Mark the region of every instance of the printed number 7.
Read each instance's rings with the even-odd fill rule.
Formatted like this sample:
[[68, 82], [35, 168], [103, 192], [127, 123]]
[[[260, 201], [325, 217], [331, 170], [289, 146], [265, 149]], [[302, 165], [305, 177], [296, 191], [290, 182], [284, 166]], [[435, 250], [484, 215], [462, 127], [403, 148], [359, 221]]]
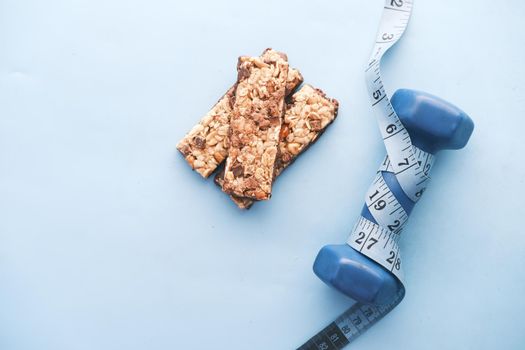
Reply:
[[409, 165], [409, 161], [408, 158], [404, 158], [404, 162], [402, 162], [398, 163], [398, 166], [405, 166]]
[[372, 237], [369, 240], [370, 244], [367, 247], [367, 249], [371, 249], [372, 246], [378, 242], [378, 240]]

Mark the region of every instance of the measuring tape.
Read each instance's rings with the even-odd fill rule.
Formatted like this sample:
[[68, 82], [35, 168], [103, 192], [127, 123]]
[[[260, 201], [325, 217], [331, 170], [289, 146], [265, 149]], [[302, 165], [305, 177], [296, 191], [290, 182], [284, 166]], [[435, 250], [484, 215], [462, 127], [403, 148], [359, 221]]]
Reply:
[[[370, 258], [389, 270], [403, 283], [404, 278], [401, 263], [400, 249], [397, 244], [402, 230], [408, 218], [408, 214], [385, 182], [382, 172], [390, 172], [395, 174], [394, 167], [388, 155], [378, 169], [376, 177], [366, 194], [365, 201], [367, 207], [377, 224], [365, 218], [361, 217], [353, 229], [348, 239], [347, 244]], [[413, 168], [417, 170], [414, 181], [428, 181], [430, 171], [434, 162], [434, 156], [411, 145], [413, 155], [417, 165]]]
[[403, 298], [404, 294], [404, 288], [400, 293], [390, 304], [386, 305], [377, 306], [360, 303], [356, 303], [321, 331], [311, 338], [296, 350], [338, 350], [342, 349], [354, 340], [382, 318], [394, 308], [396, 307]]
[[[424, 193], [434, 160], [433, 155], [416, 148], [412, 144], [409, 134], [397, 115], [386, 93], [380, 74], [380, 63], [383, 56], [403, 35], [411, 15], [413, 2], [409, 0], [386, 0], [375, 44], [365, 72], [368, 89], [387, 153], [386, 157], [379, 168], [375, 179], [366, 194], [365, 203], [376, 224], [362, 216], [350, 234], [347, 244], [378, 263], [390, 271], [403, 283], [403, 272], [398, 241], [402, 230], [408, 218], [408, 214], [385, 182], [383, 172], [389, 172], [394, 174], [402, 190], [411, 201], [416, 203]], [[298, 350], [338, 350], [343, 348], [378, 321], [400, 303], [404, 296], [406, 290], [402, 287], [390, 304], [378, 306], [356, 303], [333, 322], [301, 346]]]
[[[404, 225], [408, 218], [408, 215], [403, 208], [394, 195], [390, 190], [383, 177], [382, 172], [389, 172], [394, 173], [390, 159], [386, 156], [378, 171], [375, 179], [369, 189], [365, 197], [365, 202], [374, 219], [383, 227], [387, 227], [391, 233], [400, 233]], [[427, 178], [434, 161], [434, 156], [413, 146], [415, 158], [418, 164], [419, 169]]]
[[405, 31], [412, 11], [412, 1], [406, 0], [386, 0], [376, 41], [366, 71], [366, 79], [368, 88], [372, 101], [372, 106], [376, 115], [385, 146], [395, 175], [401, 187], [405, 193], [413, 202], [417, 202], [424, 191], [428, 177], [423, 173], [418, 172], [419, 168], [418, 162], [415, 156], [409, 134], [399, 119], [388, 98], [380, 75], [380, 61], [386, 51], [396, 43]]

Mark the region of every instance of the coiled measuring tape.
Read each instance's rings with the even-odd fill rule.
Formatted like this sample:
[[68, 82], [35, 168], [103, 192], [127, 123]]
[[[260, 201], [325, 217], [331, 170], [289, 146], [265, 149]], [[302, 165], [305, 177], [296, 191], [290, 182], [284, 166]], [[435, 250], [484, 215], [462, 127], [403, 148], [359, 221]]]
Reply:
[[[398, 241], [402, 230], [408, 218], [407, 214], [385, 182], [382, 171], [394, 173], [404, 193], [415, 203], [420, 199], [425, 190], [434, 160], [434, 156], [413, 146], [409, 134], [398, 117], [387, 95], [381, 78], [380, 69], [381, 57], [402, 37], [411, 16], [413, 0], [386, 0], [374, 47], [366, 69], [366, 80], [374, 112], [376, 116], [387, 153], [386, 157], [379, 168], [375, 179], [367, 192], [365, 200], [367, 207], [377, 224], [363, 217], [358, 220], [347, 241], [350, 246], [378, 263], [390, 271], [403, 283], [402, 263]], [[378, 306], [356, 303], [325, 328], [301, 346], [297, 350], [338, 350], [343, 348], [378, 321], [400, 303], [406, 291], [402, 287], [398, 294], [390, 304]]]
[[[395, 174], [394, 166], [387, 155], [378, 170], [376, 176], [365, 197], [366, 206], [378, 224], [372, 222], [362, 216], [353, 229], [348, 239], [347, 244], [370, 258], [389, 270], [403, 283], [404, 278], [401, 263], [400, 249], [397, 244], [402, 230], [408, 218], [407, 214], [384, 180], [382, 172], [390, 172]], [[426, 183], [429, 179], [429, 173], [434, 162], [434, 156], [415, 147], [410, 144], [413, 156], [417, 165], [412, 167], [417, 171], [413, 180]], [[418, 191], [424, 191], [424, 186]]]

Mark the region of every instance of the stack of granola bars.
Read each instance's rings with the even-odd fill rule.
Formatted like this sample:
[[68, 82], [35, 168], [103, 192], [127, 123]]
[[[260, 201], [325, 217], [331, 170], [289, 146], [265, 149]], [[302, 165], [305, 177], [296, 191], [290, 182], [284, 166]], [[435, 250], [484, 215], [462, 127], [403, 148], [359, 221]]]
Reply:
[[217, 103], [185, 137], [178, 143], [177, 148], [183, 155], [190, 166], [205, 178], [209, 177], [223, 162], [225, 167], [215, 175], [215, 181], [231, 198], [239, 208], [247, 209], [256, 201], [270, 199], [273, 180], [320, 136], [329, 124], [336, 118], [339, 103], [334, 99], [327, 98], [322, 91], [306, 84], [298, 89], [303, 81], [303, 77], [298, 70], [289, 67], [287, 55], [267, 48], [260, 57], [240, 57], [238, 63], [238, 77], [236, 82]]

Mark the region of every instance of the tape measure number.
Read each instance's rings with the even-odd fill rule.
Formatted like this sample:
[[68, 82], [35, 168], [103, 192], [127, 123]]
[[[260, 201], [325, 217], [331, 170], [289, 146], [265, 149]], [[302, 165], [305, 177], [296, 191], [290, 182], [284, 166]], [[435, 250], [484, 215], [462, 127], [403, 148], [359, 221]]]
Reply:
[[[414, 147], [408, 133], [394, 110], [386, 93], [380, 74], [380, 62], [385, 52], [397, 42], [406, 29], [412, 10], [412, 0], [386, 0], [375, 44], [365, 72], [373, 109], [376, 115], [387, 154], [377, 173], [376, 178], [366, 194], [366, 204], [377, 224], [363, 217], [359, 219], [348, 239], [348, 244], [388, 269], [402, 282], [403, 280], [402, 264], [398, 242], [401, 231], [409, 216], [385, 183], [382, 172], [391, 172], [395, 175], [403, 191], [414, 203], [418, 201], [425, 189], [429, 178], [429, 172], [433, 164], [433, 156]], [[301, 346], [298, 350], [337, 350], [342, 349], [392, 310], [404, 297], [405, 289], [401, 288], [398, 294], [389, 305], [377, 306], [356, 303], [333, 322]]]
[[405, 31], [412, 11], [412, 0], [386, 0], [374, 47], [365, 72], [368, 90], [371, 98], [373, 109], [376, 115], [387, 153], [391, 161], [392, 168], [403, 190], [410, 199], [417, 202], [424, 190], [427, 178], [422, 172], [417, 175], [419, 167], [414, 154], [409, 134], [399, 119], [389, 100], [384, 87], [380, 73], [380, 61], [386, 51], [396, 43]]
[[397, 298], [390, 304], [382, 306], [376, 306], [359, 303], [355, 304], [338, 317], [335, 321], [330, 324], [300, 347], [296, 350], [339, 350], [344, 348], [381, 319], [400, 303], [403, 298], [404, 294], [399, 294]]
[[[378, 170], [376, 177], [366, 194], [365, 201], [367, 207], [377, 224], [361, 217], [353, 229], [347, 241], [350, 246], [377, 262], [389, 270], [402, 282], [405, 280], [401, 266], [401, 257], [398, 243], [401, 231], [408, 219], [408, 215], [388, 186], [383, 177], [383, 172], [389, 172], [394, 173], [390, 159], [387, 155]], [[429, 178], [429, 174], [434, 162], [434, 156], [417, 148], [412, 146], [414, 158], [418, 166], [417, 180], [423, 175], [426, 183]]]

